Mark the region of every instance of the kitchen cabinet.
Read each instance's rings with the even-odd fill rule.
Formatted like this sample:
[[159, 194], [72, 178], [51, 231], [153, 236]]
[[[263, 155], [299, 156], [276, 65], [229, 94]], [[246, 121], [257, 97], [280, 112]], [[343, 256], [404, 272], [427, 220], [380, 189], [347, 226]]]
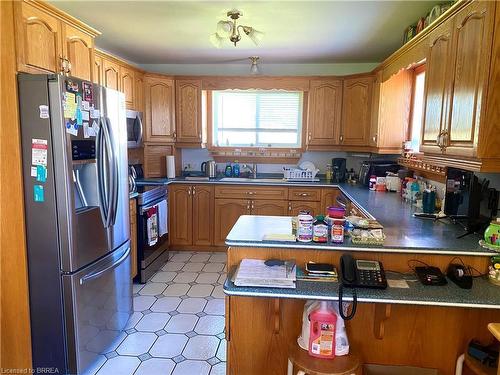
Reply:
[[251, 208], [249, 200], [241, 199], [215, 199], [215, 207], [214, 211], [215, 215], [214, 220], [214, 245], [221, 246], [225, 246], [225, 240], [229, 232], [240, 216], [245, 215], [249, 215]]
[[109, 59], [103, 58], [103, 85], [108, 88], [116, 90], [120, 90], [120, 65], [117, 63]]
[[134, 198], [129, 200], [129, 206], [130, 228], [130, 241], [131, 273], [131, 277], [132, 279], [137, 275], [138, 271], [138, 265], [137, 242], [137, 212], [136, 199]]
[[276, 186], [267, 186], [245, 185], [236, 185], [222, 184], [215, 187], [215, 198], [222, 198], [249, 199], [258, 200], [262, 199], [267, 200], [288, 200], [288, 190], [286, 187]]
[[496, 2], [475, 1], [459, 12], [454, 19], [453, 42], [453, 61], [450, 70], [453, 74], [453, 85], [450, 98], [448, 128], [443, 134], [442, 144], [444, 152], [448, 155], [470, 157], [477, 157], [479, 127], [485, 111], [488, 78], [493, 30], [493, 16]]
[[254, 215], [277, 216], [287, 216], [289, 213], [289, 209], [288, 205], [286, 201], [278, 200], [254, 200], [250, 201], [250, 214]]
[[146, 178], [157, 177], [166, 177], [166, 155], [174, 155], [174, 147], [170, 145], [144, 144], [144, 173]]
[[176, 110], [176, 143], [181, 144], [187, 144], [193, 146], [191, 147], [198, 146], [202, 143], [202, 115], [201, 80], [176, 80], [175, 84], [176, 88], [175, 104]]
[[337, 198], [340, 194], [340, 190], [332, 188], [327, 188], [329, 189], [321, 189], [321, 204], [320, 206], [323, 213], [326, 213], [327, 209], [327, 207], [332, 206], [336, 206], [337, 204]]
[[407, 137], [410, 120], [410, 114], [413, 78], [413, 74], [411, 70], [403, 70], [381, 83], [382, 71], [378, 71], [374, 85], [372, 105], [373, 106], [370, 130], [369, 144], [375, 152], [395, 154], [402, 152], [402, 145]]
[[213, 195], [214, 187], [209, 185], [197, 185], [180, 184], [169, 187], [169, 209], [173, 220], [169, 220], [170, 224], [169, 236], [170, 246], [211, 246], [213, 243], [213, 227], [211, 221], [206, 218], [214, 218], [214, 200]]
[[144, 84], [145, 96], [145, 142], [156, 142], [167, 143], [174, 142], [176, 137], [175, 128], [175, 116], [174, 112], [175, 108], [174, 104], [175, 92], [173, 79], [158, 76], [146, 75]]
[[125, 99], [126, 109], [134, 109], [135, 101], [135, 85], [134, 70], [124, 66], [120, 66], [120, 91], [124, 93]]
[[140, 72], [136, 71], [134, 75], [135, 86], [134, 101], [135, 101], [134, 105], [134, 109], [140, 112], [144, 112], [144, 74]]
[[94, 57], [93, 74], [93, 82], [97, 84], [102, 86], [103, 84], [103, 60], [102, 56], [101, 56], [96, 53]]
[[368, 142], [370, 126], [373, 82], [373, 77], [358, 77], [345, 79], [343, 83], [342, 112], [342, 119], [339, 140], [341, 145], [350, 146], [368, 146]]
[[63, 24], [63, 54], [69, 61], [71, 65], [70, 70], [70, 75], [85, 80], [90, 81], [92, 80], [94, 64], [94, 38], [91, 36], [68, 24]]
[[326, 79], [316, 80], [310, 81], [307, 129], [307, 149], [331, 149], [331, 146], [339, 144], [342, 104], [342, 81], [337, 79]]
[[92, 80], [93, 70], [94, 39], [98, 32], [68, 15], [45, 3], [36, 1], [15, 1], [14, 6], [17, 70], [30, 73], [54, 73], [65, 72], [73, 76], [87, 80]]
[[442, 24], [429, 35], [429, 47], [426, 62], [426, 70], [424, 100], [424, 110], [422, 128], [422, 134], [420, 150], [424, 152], [436, 153], [441, 152], [442, 142], [441, 138], [447, 127], [447, 110], [450, 92], [450, 83], [452, 79], [449, 73], [450, 72], [452, 45], [452, 18]]
[[288, 204], [288, 216], [297, 216], [302, 211], [308, 211], [313, 217], [317, 215], [324, 215], [326, 210], [322, 210], [319, 202], [294, 201], [290, 201]]

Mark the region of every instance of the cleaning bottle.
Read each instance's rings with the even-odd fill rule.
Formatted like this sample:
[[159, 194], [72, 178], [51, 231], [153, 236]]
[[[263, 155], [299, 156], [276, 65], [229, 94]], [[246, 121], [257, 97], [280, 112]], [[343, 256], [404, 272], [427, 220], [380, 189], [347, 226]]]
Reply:
[[334, 310], [332, 310], [327, 301], [321, 301], [320, 306], [309, 314], [310, 327], [309, 344], [309, 354], [315, 357], [329, 359], [335, 358], [336, 342], [335, 343], [337, 316]]

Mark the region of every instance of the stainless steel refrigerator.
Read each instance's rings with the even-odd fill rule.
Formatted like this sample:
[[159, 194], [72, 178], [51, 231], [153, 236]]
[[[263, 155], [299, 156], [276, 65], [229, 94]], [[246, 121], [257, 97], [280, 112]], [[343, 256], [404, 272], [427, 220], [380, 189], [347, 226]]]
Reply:
[[132, 311], [132, 293], [129, 231], [128, 178], [126, 121], [124, 97], [122, 93], [85, 81], [60, 75], [40, 75], [18, 74], [19, 101], [22, 141], [24, 190], [28, 258], [33, 367], [56, 368], [59, 373], [82, 373], [97, 361], [104, 359], [103, 355], [125, 327]]

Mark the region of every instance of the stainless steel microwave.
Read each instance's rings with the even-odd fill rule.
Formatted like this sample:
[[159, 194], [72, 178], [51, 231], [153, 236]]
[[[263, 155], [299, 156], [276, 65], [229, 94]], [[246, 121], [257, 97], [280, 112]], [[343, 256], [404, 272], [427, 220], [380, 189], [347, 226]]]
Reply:
[[127, 110], [126, 112], [127, 132], [128, 148], [136, 148], [142, 146], [143, 135], [142, 112], [135, 111], [131, 110]]

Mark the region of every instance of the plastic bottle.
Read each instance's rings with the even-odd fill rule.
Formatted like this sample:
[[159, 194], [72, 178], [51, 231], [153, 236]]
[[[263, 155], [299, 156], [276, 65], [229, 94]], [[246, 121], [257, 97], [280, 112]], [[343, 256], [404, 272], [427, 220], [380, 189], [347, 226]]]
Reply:
[[324, 243], [328, 242], [328, 225], [325, 220], [325, 217], [322, 215], [318, 215], [315, 220], [313, 224], [313, 242]]
[[233, 165], [232, 169], [232, 173], [233, 177], [239, 177], [240, 175], [240, 167], [238, 163], [234, 164], [236, 165]]
[[310, 355], [315, 357], [332, 359], [335, 357], [336, 343], [335, 338], [336, 334], [337, 316], [335, 312], [330, 307], [327, 301], [321, 301], [320, 306], [309, 314], [310, 327], [309, 344], [308, 349]]
[[232, 175], [232, 169], [231, 164], [229, 161], [226, 165], [225, 170], [225, 176], [227, 177], [231, 177]]
[[327, 164], [325, 178], [327, 182], [332, 182], [333, 176], [332, 166], [329, 164]]
[[298, 216], [297, 239], [300, 242], [311, 242], [313, 239], [313, 224], [314, 220], [312, 216], [307, 212], [301, 212]]
[[371, 175], [369, 181], [369, 190], [374, 191], [376, 190], [376, 185], [377, 179], [375, 175]]
[[333, 243], [340, 244], [344, 242], [344, 223], [345, 219], [334, 219], [333, 222], [331, 229], [331, 240]]

